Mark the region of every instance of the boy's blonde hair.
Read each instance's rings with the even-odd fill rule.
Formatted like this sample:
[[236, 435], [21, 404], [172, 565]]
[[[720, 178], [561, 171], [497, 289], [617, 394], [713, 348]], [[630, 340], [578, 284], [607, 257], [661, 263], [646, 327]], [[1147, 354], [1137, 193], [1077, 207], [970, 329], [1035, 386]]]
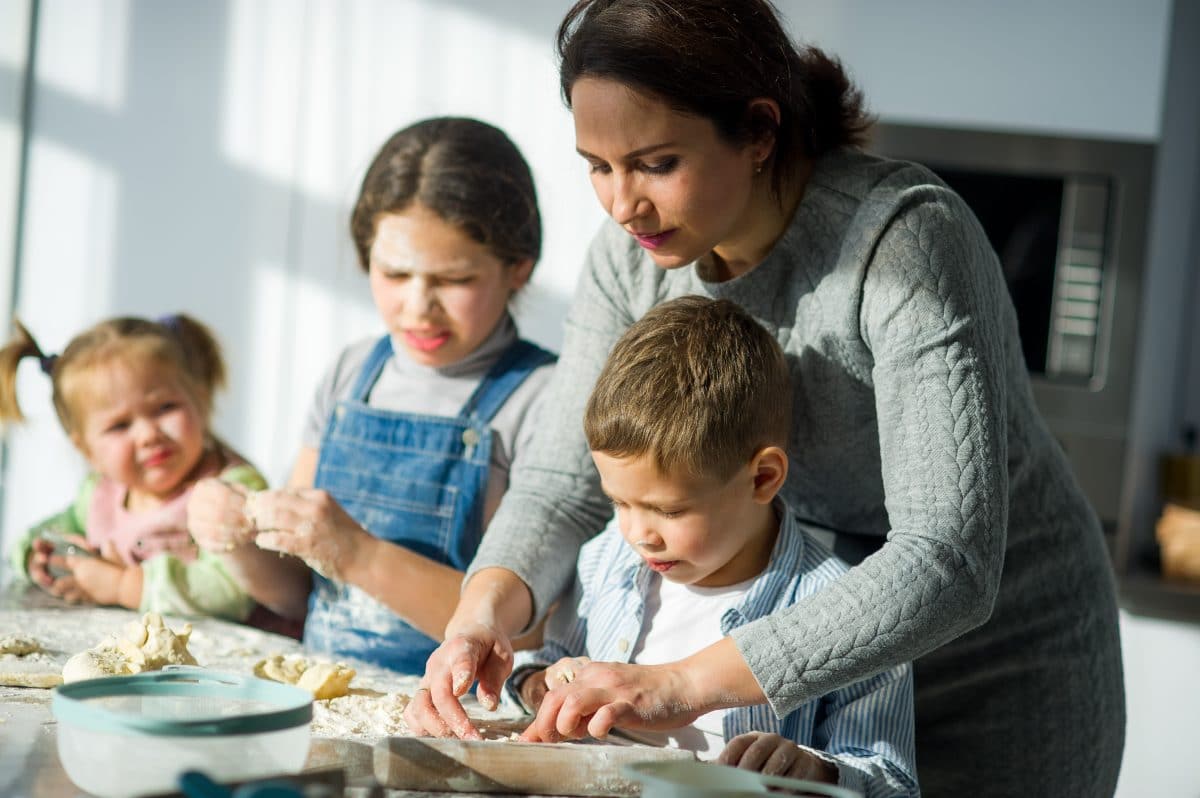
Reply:
[[660, 471], [727, 480], [765, 446], [786, 448], [790, 426], [792, 395], [788, 365], [781, 347], [757, 321], [732, 301], [686, 296], [656, 306], [626, 331], [609, 355], [586, 407], [584, 426], [589, 448], [615, 457], [653, 456]]
[[17, 366], [24, 357], [37, 357], [52, 383], [52, 400], [63, 429], [78, 443], [83, 415], [80, 401], [95, 370], [119, 358], [130, 363], [176, 370], [181, 387], [198, 406], [206, 422], [210, 419], [214, 394], [225, 382], [226, 372], [219, 344], [207, 326], [182, 313], [156, 321], [133, 317], [119, 317], [103, 321], [75, 336], [59, 356], [47, 355], [20, 321], [14, 321], [15, 335], [0, 351], [0, 421], [9, 422], [24, 420], [17, 400], [16, 383]]

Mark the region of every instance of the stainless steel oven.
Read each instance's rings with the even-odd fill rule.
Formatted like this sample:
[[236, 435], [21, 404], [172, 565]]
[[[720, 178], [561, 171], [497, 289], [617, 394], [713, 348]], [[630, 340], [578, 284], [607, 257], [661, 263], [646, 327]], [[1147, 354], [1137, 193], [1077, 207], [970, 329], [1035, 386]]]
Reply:
[[871, 149], [881, 155], [924, 163], [960, 194], [979, 218], [1001, 261], [1017, 314], [1023, 351], [1040, 409], [1067, 453], [1084, 488], [1111, 533], [1119, 518], [1130, 411], [1154, 146], [1146, 143], [881, 123], [874, 128]]

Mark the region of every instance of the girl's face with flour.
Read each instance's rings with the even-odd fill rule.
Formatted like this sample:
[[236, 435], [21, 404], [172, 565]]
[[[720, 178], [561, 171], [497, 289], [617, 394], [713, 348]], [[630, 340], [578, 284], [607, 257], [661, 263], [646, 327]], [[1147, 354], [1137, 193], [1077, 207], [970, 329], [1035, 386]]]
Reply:
[[176, 366], [151, 359], [114, 354], [96, 363], [71, 380], [70, 392], [78, 424], [72, 438], [93, 468], [106, 477], [128, 487], [131, 499], [168, 500], [188, 484], [188, 477], [202, 460], [206, 449], [205, 413], [184, 387]]
[[509, 298], [527, 282], [534, 264], [532, 258], [508, 264], [484, 246], [419, 202], [401, 211], [379, 216], [369, 256], [369, 281], [374, 302], [390, 333], [401, 343], [410, 358], [420, 364], [438, 368], [458, 362], [477, 349], [497, 326], [506, 311]]

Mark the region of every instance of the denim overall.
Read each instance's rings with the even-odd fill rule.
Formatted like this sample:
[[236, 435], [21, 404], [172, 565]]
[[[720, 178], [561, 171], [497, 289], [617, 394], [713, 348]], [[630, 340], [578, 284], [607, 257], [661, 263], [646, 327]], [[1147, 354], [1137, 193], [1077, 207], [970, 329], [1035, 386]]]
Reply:
[[[555, 355], [519, 338], [501, 355], [455, 418], [380, 410], [366, 405], [367, 396], [393, 352], [390, 337], [385, 336], [373, 347], [347, 399], [338, 402], [322, 437], [314, 487], [328, 491], [358, 523], [372, 534], [459, 570], [465, 570], [480, 543], [492, 440], [491, 419], [523, 381], [536, 369], [554, 361]], [[303, 640], [314, 651], [359, 658], [401, 672], [420, 674], [437, 643], [399, 618], [394, 612], [357, 587], [341, 584], [314, 573]]]

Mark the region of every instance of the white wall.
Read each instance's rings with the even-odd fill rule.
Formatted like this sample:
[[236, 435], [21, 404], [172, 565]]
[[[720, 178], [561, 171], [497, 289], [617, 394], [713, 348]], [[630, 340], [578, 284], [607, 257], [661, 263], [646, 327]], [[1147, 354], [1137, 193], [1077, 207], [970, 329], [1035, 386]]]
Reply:
[[[551, 36], [569, 0], [353, 0], [231, 0], [200, 3], [162, 0], [43, 0], [19, 313], [51, 350], [84, 326], [113, 313], [160, 314], [184, 308], [215, 326], [226, 344], [234, 386], [219, 406], [217, 427], [273, 478], [284, 478], [297, 444], [301, 418], [318, 372], [344, 342], [379, 329], [346, 232], [346, 217], [361, 171], [384, 138], [399, 126], [433, 114], [471, 114], [506, 128], [533, 165], [546, 225], [545, 255], [518, 318], [529, 336], [554, 347], [584, 247], [601, 217], [572, 144], [571, 122], [558, 97]], [[795, 34], [844, 58], [865, 90], [871, 107], [885, 118], [1156, 141], [1161, 133], [1170, 0], [1041, 0], [879, 3], [868, 0], [779, 0]], [[1130, 733], [1120, 795], [1200, 795], [1200, 760], [1182, 747], [1194, 737], [1198, 629], [1124, 616], [1129, 667]], [[19, 376], [30, 424], [11, 433], [2, 537], [63, 506], [82, 467], [52, 418], [46, 380], [30, 365]], [[0, 90], [12, 84], [17, 67], [0, 46]], [[1143, 645], [1150, 661], [1178, 663], [1174, 669], [1143, 667], [1131, 652]], [[0, 104], [0, 154], [15, 112]], [[11, 183], [0, 172], [0, 198]]]

